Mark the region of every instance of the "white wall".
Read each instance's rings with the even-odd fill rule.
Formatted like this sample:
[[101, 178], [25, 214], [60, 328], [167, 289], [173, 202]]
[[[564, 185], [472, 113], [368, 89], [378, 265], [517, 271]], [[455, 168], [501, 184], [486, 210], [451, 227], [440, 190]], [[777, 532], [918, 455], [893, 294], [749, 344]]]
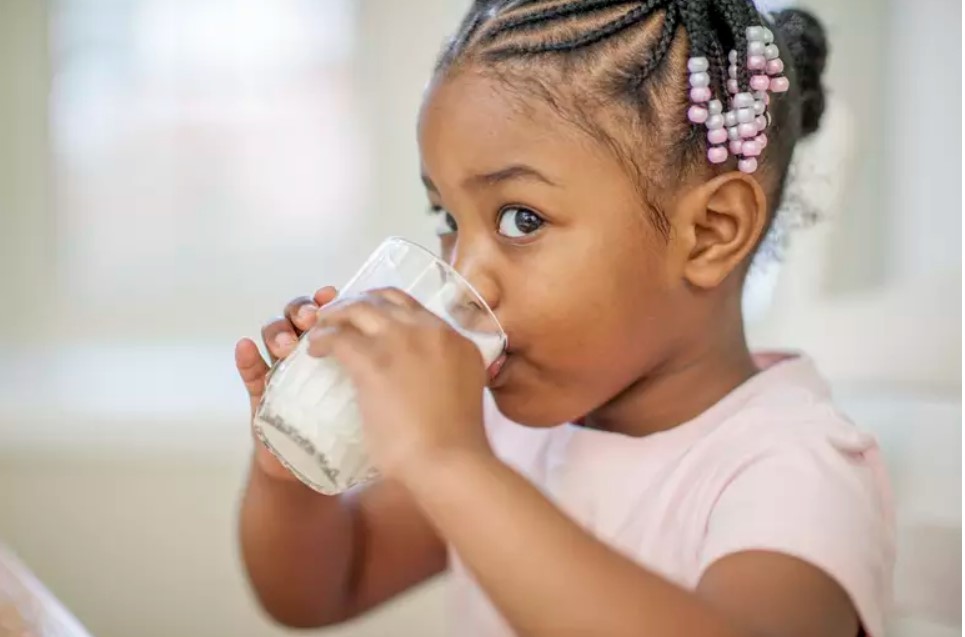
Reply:
[[751, 328], [751, 339], [760, 346], [798, 348], [813, 355], [827, 375], [840, 383], [911, 388], [960, 397], [961, 379], [961, 90], [961, 3], [950, 0], [894, 0], [888, 4], [875, 0], [811, 0], [805, 3], [827, 22], [832, 50], [826, 79], [832, 103], [841, 110], [827, 113], [854, 140], [850, 158], [838, 175], [835, 205], [822, 225], [796, 235], [783, 265], [770, 314]]

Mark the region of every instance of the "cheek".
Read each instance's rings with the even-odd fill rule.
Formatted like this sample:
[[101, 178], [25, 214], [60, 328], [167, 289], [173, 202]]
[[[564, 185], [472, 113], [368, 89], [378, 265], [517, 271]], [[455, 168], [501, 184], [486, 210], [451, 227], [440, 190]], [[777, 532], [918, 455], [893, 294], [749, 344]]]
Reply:
[[637, 366], [635, 359], [646, 356], [648, 344], [659, 339], [661, 331], [655, 323], [662, 323], [660, 310], [668, 305], [667, 277], [659, 255], [639, 248], [632, 242], [618, 243], [614, 240], [591, 251], [571, 252], [564, 258], [554, 258], [552, 267], [534, 267], [530, 275], [516, 279], [519, 286], [513, 296], [524, 301], [520, 306], [520, 324], [532, 346], [535, 362], [546, 366], [549, 375], [582, 377], [588, 369], [600, 369]]

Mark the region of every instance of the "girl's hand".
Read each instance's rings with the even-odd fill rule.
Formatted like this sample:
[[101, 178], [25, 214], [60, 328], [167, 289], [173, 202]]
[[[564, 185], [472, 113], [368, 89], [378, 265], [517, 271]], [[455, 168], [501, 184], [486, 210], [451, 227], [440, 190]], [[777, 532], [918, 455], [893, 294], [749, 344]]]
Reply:
[[319, 313], [319, 325], [309, 333], [309, 353], [315, 356], [331, 356], [341, 363], [356, 387], [365, 429], [366, 442], [374, 463], [385, 476], [406, 483], [415, 471], [456, 454], [491, 454], [483, 426], [482, 402], [487, 373], [480, 353], [475, 345], [403, 292], [393, 289], [384, 289], [335, 305]]
[[[272, 363], [287, 356], [295, 347], [301, 334], [315, 325], [318, 309], [332, 301], [336, 296], [336, 290], [330, 286], [319, 289], [312, 297], [299, 297], [286, 304], [283, 315], [265, 324], [261, 331], [261, 336]], [[269, 366], [260, 354], [257, 346], [251, 339], [245, 338], [237, 343], [235, 353], [236, 366], [249, 394], [252, 418], [264, 393]], [[282, 465], [268, 449], [256, 437], [255, 442], [255, 465], [273, 478], [295, 481], [296, 477]]]

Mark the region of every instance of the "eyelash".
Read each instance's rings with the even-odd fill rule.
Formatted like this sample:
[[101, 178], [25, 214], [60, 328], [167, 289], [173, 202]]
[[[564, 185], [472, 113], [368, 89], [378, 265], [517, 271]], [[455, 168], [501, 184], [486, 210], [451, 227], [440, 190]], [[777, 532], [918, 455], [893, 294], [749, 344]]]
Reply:
[[[496, 231], [505, 238], [519, 240], [537, 233], [547, 222], [545, 218], [533, 209], [524, 206], [514, 205], [501, 207], [497, 215]], [[507, 236], [499, 231], [501, 227], [503, 216], [507, 212], [512, 210], [520, 211], [529, 213], [539, 220], [539, 227], [534, 231], [518, 237]], [[441, 237], [458, 232], [458, 227], [453, 216], [443, 208], [437, 205], [430, 205], [429, 211], [432, 216], [441, 216], [441, 220], [436, 230], [438, 235]], [[445, 227], [441, 226], [444, 222]]]

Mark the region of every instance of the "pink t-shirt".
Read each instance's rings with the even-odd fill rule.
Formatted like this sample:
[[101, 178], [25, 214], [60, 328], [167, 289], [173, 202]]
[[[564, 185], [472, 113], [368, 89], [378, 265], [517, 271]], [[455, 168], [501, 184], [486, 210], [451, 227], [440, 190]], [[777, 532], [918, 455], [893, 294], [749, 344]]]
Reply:
[[[687, 589], [694, 589], [709, 566], [726, 555], [749, 550], [768, 550], [791, 555], [815, 565], [833, 577], [851, 597], [868, 635], [882, 637], [883, 616], [890, 600], [894, 554], [894, 523], [887, 481], [874, 437], [860, 431], [832, 406], [829, 389], [809, 359], [762, 356], [772, 364], [694, 420], [669, 430], [637, 439], [569, 424], [547, 429], [526, 428], [504, 419], [487, 397], [487, 431], [496, 454], [538, 486], [558, 506], [593, 535], [636, 562]], [[506, 637], [513, 633], [454, 553], [450, 550], [452, 619], [456, 634], [468, 637]]]

